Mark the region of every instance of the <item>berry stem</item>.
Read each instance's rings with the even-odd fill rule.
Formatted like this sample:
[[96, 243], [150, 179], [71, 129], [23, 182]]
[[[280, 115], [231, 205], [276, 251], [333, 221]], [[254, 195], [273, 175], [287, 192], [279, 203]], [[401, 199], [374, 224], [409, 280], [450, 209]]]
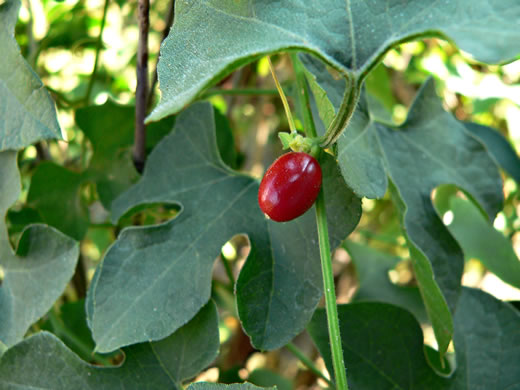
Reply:
[[[339, 322], [337, 310], [335, 289], [327, 221], [324, 192], [322, 186], [316, 201], [316, 218], [318, 231], [320, 252], [325, 297], [328, 328], [336, 385], [338, 390], [348, 390], [348, 386], [342, 348], [340, 333]], [[291, 56], [296, 76], [302, 109], [304, 117], [305, 129], [308, 137], [316, 137], [317, 133], [315, 127], [310, 105], [308, 86], [307, 85], [303, 66], [295, 54]]]
[[295, 133], [297, 132], [288, 101], [275, 73], [274, 68], [269, 56], [267, 56], [269, 67], [277, 89], [278, 91], [284, 107], [288, 121], [291, 133]]

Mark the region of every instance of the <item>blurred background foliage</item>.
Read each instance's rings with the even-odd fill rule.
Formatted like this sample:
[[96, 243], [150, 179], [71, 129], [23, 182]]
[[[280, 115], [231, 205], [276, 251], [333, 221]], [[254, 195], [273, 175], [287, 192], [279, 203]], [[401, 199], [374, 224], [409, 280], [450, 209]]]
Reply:
[[[97, 264], [122, 227], [133, 224], [155, 224], [174, 217], [177, 208], [154, 204], [114, 226], [110, 222], [108, 209], [112, 199], [139, 177], [129, 158], [132, 142], [137, 38], [136, 1], [70, 0], [23, 0], [16, 33], [22, 53], [42, 79], [56, 102], [60, 123], [69, 141], [42, 141], [18, 154], [23, 188], [21, 198], [8, 214], [8, 225], [13, 246], [24, 226], [34, 222], [44, 222], [81, 241], [81, 263], [65, 295], [32, 330], [51, 329], [83, 358], [98, 364], [114, 364], [121, 360], [121, 355], [105, 356], [92, 355], [93, 343], [85, 323], [82, 300]], [[520, 59], [502, 66], [490, 66], [477, 63], [448, 42], [436, 38], [403, 44], [390, 51], [367, 79], [367, 90], [375, 113], [384, 122], [402, 123], [418, 89], [427, 78], [433, 76], [444, 107], [460, 120], [492, 126], [510, 142], [517, 155], [520, 150]], [[259, 177], [281, 151], [276, 132], [288, 130], [288, 125], [265, 58], [237, 70], [200, 98], [212, 101], [217, 113], [218, 127], [229, 126], [234, 136], [233, 140], [218, 135], [220, 152], [229, 166]], [[237, 235], [221, 249], [224, 262], [215, 262], [213, 295], [220, 308], [221, 353], [215, 364], [197, 379], [231, 382], [246, 379], [259, 385], [277, 384], [282, 389], [325, 385], [324, 381], [304, 368], [293, 353], [285, 349], [264, 353], [253, 350], [237, 319], [230, 277], [236, 277], [248, 253], [248, 240]], [[517, 260], [520, 252], [520, 231], [519, 173], [503, 173], [504, 207], [492, 224], [487, 223], [457, 188], [438, 188], [432, 195], [440, 215], [465, 250], [466, 262], [463, 285], [481, 288], [501, 299], [520, 300], [520, 291], [487, 270], [486, 264], [496, 262], [496, 256], [507, 256]], [[361, 243], [383, 253], [388, 276], [383, 284], [414, 287], [414, 278], [408, 251], [389, 197], [377, 200], [364, 199], [361, 222], [346, 244], [334, 253], [339, 303], [370, 297], [370, 291], [358, 291], [359, 278], [371, 276], [364, 274], [353, 254], [359, 252]], [[152, 0], [150, 17], [150, 79], [153, 79], [161, 40], [167, 28], [171, 0]], [[290, 96], [294, 78], [289, 56], [273, 56], [277, 73]], [[307, 336], [301, 335], [294, 342], [324, 372], [324, 364]], [[171, 129], [173, 117], [167, 126], [149, 126], [148, 151]], [[426, 323], [423, 328], [427, 344], [435, 344], [431, 330]], [[159, 94], [156, 85], [150, 99], [150, 108], [157, 101]], [[420, 307], [413, 313], [420, 318]], [[460, 225], [473, 227], [469, 232]], [[118, 111], [117, 120], [110, 114]]]

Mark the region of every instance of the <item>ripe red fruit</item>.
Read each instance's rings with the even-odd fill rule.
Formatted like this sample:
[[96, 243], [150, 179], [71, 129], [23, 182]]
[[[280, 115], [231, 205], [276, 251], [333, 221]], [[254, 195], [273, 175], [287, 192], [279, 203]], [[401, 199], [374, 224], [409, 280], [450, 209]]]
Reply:
[[267, 170], [262, 180], [259, 188], [258, 199], [259, 205], [262, 211], [275, 221], [280, 222], [290, 221], [305, 213], [314, 203], [318, 195], [321, 186], [322, 178], [322, 173], [321, 168], [318, 162], [315, 158], [308, 154], [300, 152], [290, 152], [279, 157]]

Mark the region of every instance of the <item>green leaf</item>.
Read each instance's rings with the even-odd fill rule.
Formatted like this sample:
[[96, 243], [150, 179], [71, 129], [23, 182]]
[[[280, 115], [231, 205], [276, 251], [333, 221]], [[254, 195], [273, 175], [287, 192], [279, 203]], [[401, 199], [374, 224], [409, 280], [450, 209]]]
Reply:
[[[257, 203], [258, 181], [232, 171], [222, 163], [217, 150], [213, 110], [209, 104], [199, 104], [189, 108], [180, 115], [172, 132], [158, 146], [149, 157], [142, 179], [114, 202], [112, 210], [114, 221], [139, 205], [166, 202], [181, 205], [181, 210], [175, 219], [157, 226], [125, 228], [107, 253], [93, 280], [88, 301], [90, 323], [98, 351], [108, 351], [136, 342], [163, 338], [189, 320], [210, 297], [212, 266], [224, 243], [237, 234], [247, 234], [251, 243], [251, 253], [241, 272], [237, 286], [238, 308], [243, 325], [257, 348], [270, 349], [282, 346], [302, 330], [310, 318], [322, 294], [321, 277], [316, 229], [312, 211], [289, 223], [276, 223], [265, 219]], [[330, 177], [329, 161], [324, 164], [324, 186], [344, 196], [341, 206], [332, 201], [336, 210], [330, 210], [333, 248], [352, 231], [360, 218], [360, 201], [346, 189], [337, 171], [334, 177]]]
[[388, 272], [394, 268], [399, 263], [400, 259], [366, 246], [350, 241], [346, 241], [343, 245], [350, 255], [355, 266], [359, 284], [360, 285], [353, 299], [356, 301], [376, 301], [388, 303], [404, 308], [413, 313], [416, 319], [422, 323], [427, 322], [427, 317], [420, 293], [417, 287], [412, 287], [398, 286], [392, 283], [389, 278]]
[[520, 360], [520, 314], [512, 305], [498, 300], [484, 292], [479, 290], [464, 288], [454, 320], [455, 330], [454, 341], [457, 359], [457, 370], [454, 377], [449, 381], [447, 388], [451, 390], [466, 389], [517, 389], [520, 382], [520, 372], [517, 367]]
[[258, 387], [252, 384], [246, 382], [241, 384], [219, 384], [204, 382], [197, 382], [199, 383], [194, 383], [189, 386], [187, 390], [253, 390], [264, 389], [277, 390], [276, 386], [274, 387]]
[[229, 121], [226, 116], [221, 113], [215, 107], [214, 111], [216, 135], [217, 144], [219, 152], [223, 162], [229, 167], [233, 169], [238, 168], [238, 156], [237, 151], [235, 145], [233, 134], [231, 129]]
[[[387, 180], [391, 181], [390, 191], [397, 207], [410, 251], [415, 272], [428, 315], [433, 325], [441, 353], [445, 353], [452, 336], [452, 318], [458, 298], [463, 267], [463, 253], [436, 213], [431, 202], [431, 192], [438, 186], [444, 184], [455, 184], [473, 197], [480, 205], [489, 218], [493, 218], [500, 209], [503, 201], [501, 178], [494, 161], [489, 154], [486, 147], [466, 130], [465, 126], [443, 110], [430, 79], [420, 90], [411, 108], [407, 120], [397, 128], [376, 121], [368, 111], [366, 101], [362, 98], [348, 128], [338, 140], [338, 161], [347, 184], [359, 195], [370, 197], [380, 197], [385, 193]], [[344, 87], [342, 81], [336, 82], [321, 64], [308, 61], [310, 72], [317, 76], [310, 78], [310, 82], [319, 83], [321, 79], [327, 80], [319, 85], [327, 94], [315, 95], [316, 99], [336, 99], [320, 105], [326, 107], [331, 104], [338, 108], [337, 95]]]
[[48, 389], [63, 390], [75, 389], [110, 390], [118, 388], [131, 389], [180, 389], [181, 381], [193, 376], [208, 365], [217, 356], [219, 345], [217, 307], [210, 301], [191, 321], [169, 337], [158, 342], [135, 345], [124, 349], [126, 358], [120, 367], [103, 368], [87, 364], [79, 358], [52, 334], [45, 332], [38, 333], [21, 342], [7, 351], [0, 361], [0, 386], [4, 389], [34, 389], [43, 385]]
[[[421, 329], [414, 317], [402, 308], [382, 303], [355, 303], [338, 307], [345, 364], [351, 389], [425, 389], [447, 390], [470, 389], [514, 389], [520, 381], [520, 371], [516, 368], [520, 357], [520, 335], [518, 331], [520, 324], [520, 315], [511, 305], [501, 302], [481, 291], [464, 288], [460, 300], [460, 304], [454, 319], [455, 328], [456, 372], [449, 378], [440, 377], [430, 368], [426, 360]], [[329, 371], [333, 373], [329, 344], [325, 311], [319, 308], [307, 328], [324, 359]]]
[[27, 198], [27, 202], [32, 206], [38, 210], [44, 222], [77, 240], [81, 240], [86, 233], [89, 223], [88, 209], [80, 194], [81, 186], [84, 180], [84, 175], [69, 170], [52, 162], [42, 162], [37, 168], [31, 180], [29, 192]]
[[120, 105], [108, 100], [105, 104], [98, 106], [91, 106], [78, 109], [75, 114], [75, 121], [92, 144], [93, 154], [85, 177], [95, 182], [100, 199], [103, 205], [108, 209], [115, 198], [137, 180], [138, 176], [132, 162], [130, 149], [133, 143], [134, 121], [134, 107]]
[[22, 148], [42, 139], [62, 138], [61, 130], [58, 123], [54, 104], [39, 78], [22, 56], [14, 36], [14, 30], [20, 6], [20, 0], [10, 0], [0, 5], [0, 63], [0, 124], [0, 151], [11, 149], [16, 150]]
[[501, 62], [513, 58], [518, 52], [517, 42], [520, 37], [517, 21], [520, 16], [520, 6], [516, 0], [493, 2], [486, 0], [474, 0], [469, 13], [466, 0], [442, 1], [416, 0], [412, 2], [351, 1], [337, 0], [314, 2], [303, 0], [283, 0], [273, 5], [264, 1], [205, 0], [196, 2], [179, 2], [176, 6], [176, 20], [168, 37], [162, 46], [159, 67], [159, 80], [162, 93], [161, 102], [147, 119], [156, 120], [179, 111], [196, 98], [199, 93], [237, 68], [269, 53], [296, 49], [312, 53], [342, 73], [364, 73], [377, 63], [387, 50], [401, 42], [416, 39], [423, 36], [449, 37], [462, 49], [484, 62]]
[[78, 244], [51, 228], [41, 225], [33, 225], [27, 228], [22, 234], [15, 254], [10, 245], [5, 224], [5, 217], [7, 210], [17, 199], [20, 193], [20, 178], [18, 170], [16, 152], [6, 151], [0, 153], [0, 222], [0, 266], [3, 270], [4, 276], [0, 290], [0, 342], [9, 347], [21, 340], [31, 324], [45, 314], [62, 293], [74, 272], [79, 252]]
[[450, 197], [450, 208], [453, 214], [453, 219], [448, 226], [449, 231], [451, 232], [463, 249], [466, 259], [475, 258], [481, 261], [485, 267], [495, 274], [504, 281], [520, 289], [520, 262], [514, 250], [510, 241], [499, 232], [483, 217], [478, 208], [469, 201], [456, 197]]
[[266, 369], [254, 369], [248, 376], [248, 381], [255, 385], [262, 386], [271, 386], [275, 387], [280, 390], [292, 390], [293, 388], [292, 382], [288, 379], [273, 371]]
[[496, 130], [485, 126], [474, 123], [464, 123], [467, 129], [477, 137], [481, 142], [485, 144], [492, 157], [496, 160], [500, 167], [506, 171], [517, 183], [520, 183], [520, 158], [509, 142]]

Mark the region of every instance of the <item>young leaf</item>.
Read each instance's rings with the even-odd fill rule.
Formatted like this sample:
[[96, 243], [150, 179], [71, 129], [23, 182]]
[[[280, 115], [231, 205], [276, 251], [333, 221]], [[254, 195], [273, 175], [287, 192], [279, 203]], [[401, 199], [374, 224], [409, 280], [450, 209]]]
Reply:
[[[499, 301], [482, 291], [464, 288], [461, 295], [459, 307], [454, 319], [455, 328], [456, 372], [449, 378], [440, 377], [428, 365], [423, 347], [423, 336], [419, 325], [412, 315], [403, 309], [388, 304], [378, 303], [357, 303], [338, 306], [345, 363], [348, 368], [348, 379], [351, 389], [425, 389], [447, 390], [470, 389], [500, 389], [513, 388], [520, 380], [520, 371], [516, 368], [520, 357], [519, 335], [520, 315], [511, 305]], [[326, 321], [326, 315], [324, 309], [318, 309], [307, 329], [321, 353], [330, 372], [332, 367]]]
[[[159, 226], [126, 228], [107, 253], [94, 278], [88, 300], [90, 324], [98, 351], [111, 351], [121, 346], [141, 341], [159, 339], [170, 333], [190, 319], [210, 297], [212, 265], [223, 244], [236, 234], [247, 234], [251, 243], [251, 252], [237, 283], [238, 308], [245, 329], [255, 346], [262, 349], [272, 349], [282, 346], [303, 329], [310, 318], [322, 294], [320, 266], [315, 223], [312, 211], [289, 223], [281, 224], [266, 220], [257, 203], [258, 181], [232, 171], [222, 163], [216, 146], [213, 110], [209, 104], [199, 104], [191, 107], [180, 115], [173, 130], [150, 155], [142, 179], [113, 202], [113, 220], [117, 219], [138, 205], [162, 202], [177, 203], [183, 208], [175, 219]], [[360, 216], [360, 201], [346, 189], [341, 192], [344, 204], [332, 211], [332, 247], [336, 246], [356, 225]], [[336, 172], [333, 186], [343, 182]], [[326, 188], [331, 179], [324, 178]]]
[[58, 123], [54, 104], [39, 78], [22, 56], [14, 36], [14, 31], [20, 6], [20, 0], [8, 0], [0, 6], [0, 54], [0, 104], [0, 151], [10, 149], [16, 150], [22, 148], [42, 139], [57, 138], [62, 138], [61, 130]]
[[204, 0], [196, 2], [179, 2], [176, 6], [176, 20], [170, 33], [161, 48], [161, 59], [159, 63], [159, 78], [162, 94], [160, 103], [148, 118], [155, 121], [179, 111], [196, 98], [199, 93], [235, 69], [268, 53], [297, 49], [312, 53], [343, 74], [366, 72], [376, 64], [388, 49], [399, 43], [425, 36], [449, 37], [462, 49], [484, 62], [501, 62], [513, 58], [518, 52], [517, 42], [520, 37], [517, 21], [520, 15], [520, 6], [516, 0], [503, 0], [499, 2], [484, 0], [473, 0], [470, 13], [466, 0], [437, 1], [417, 0], [410, 2], [354, 1], [335, 0], [312, 2], [304, 0], [286, 0], [277, 2], [275, 6], [262, 0], [256, 0], [244, 2]]
[[9, 347], [20, 341], [31, 324], [45, 314], [62, 293], [74, 272], [79, 252], [78, 244], [51, 228], [41, 225], [32, 225], [24, 231], [20, 240], [15, 254], [10, 246], [5, 223], [5, 217], [7, 210], [18, 198], [20, 191], [20, 179], [17, 163], [16, 152], [6, 151], [0, 153], [0, 221], [0, 266], [3, 270], [4, 276], [0, 290], [0, 342]]
[[157, 342], [134, 345], [124, 349], [126, 359], [119, 367], [103, 368], [87, 364], [79, 358], [52, 334], [45, 332], [38, 333], [17, 344], [6, 352], [0, 361], [0, 387], [5, 388], [30, 389], [43, 387], [58, 390], [82, 389], [109, 390], [119, 388], [140, 390], [145, 388], [162, 389], [181, 389], [180, 382], [195, 375], [208, 365], [217, 356], [219, 345], [217, 308], [211, 301], [187, 324], [166, 339]]

